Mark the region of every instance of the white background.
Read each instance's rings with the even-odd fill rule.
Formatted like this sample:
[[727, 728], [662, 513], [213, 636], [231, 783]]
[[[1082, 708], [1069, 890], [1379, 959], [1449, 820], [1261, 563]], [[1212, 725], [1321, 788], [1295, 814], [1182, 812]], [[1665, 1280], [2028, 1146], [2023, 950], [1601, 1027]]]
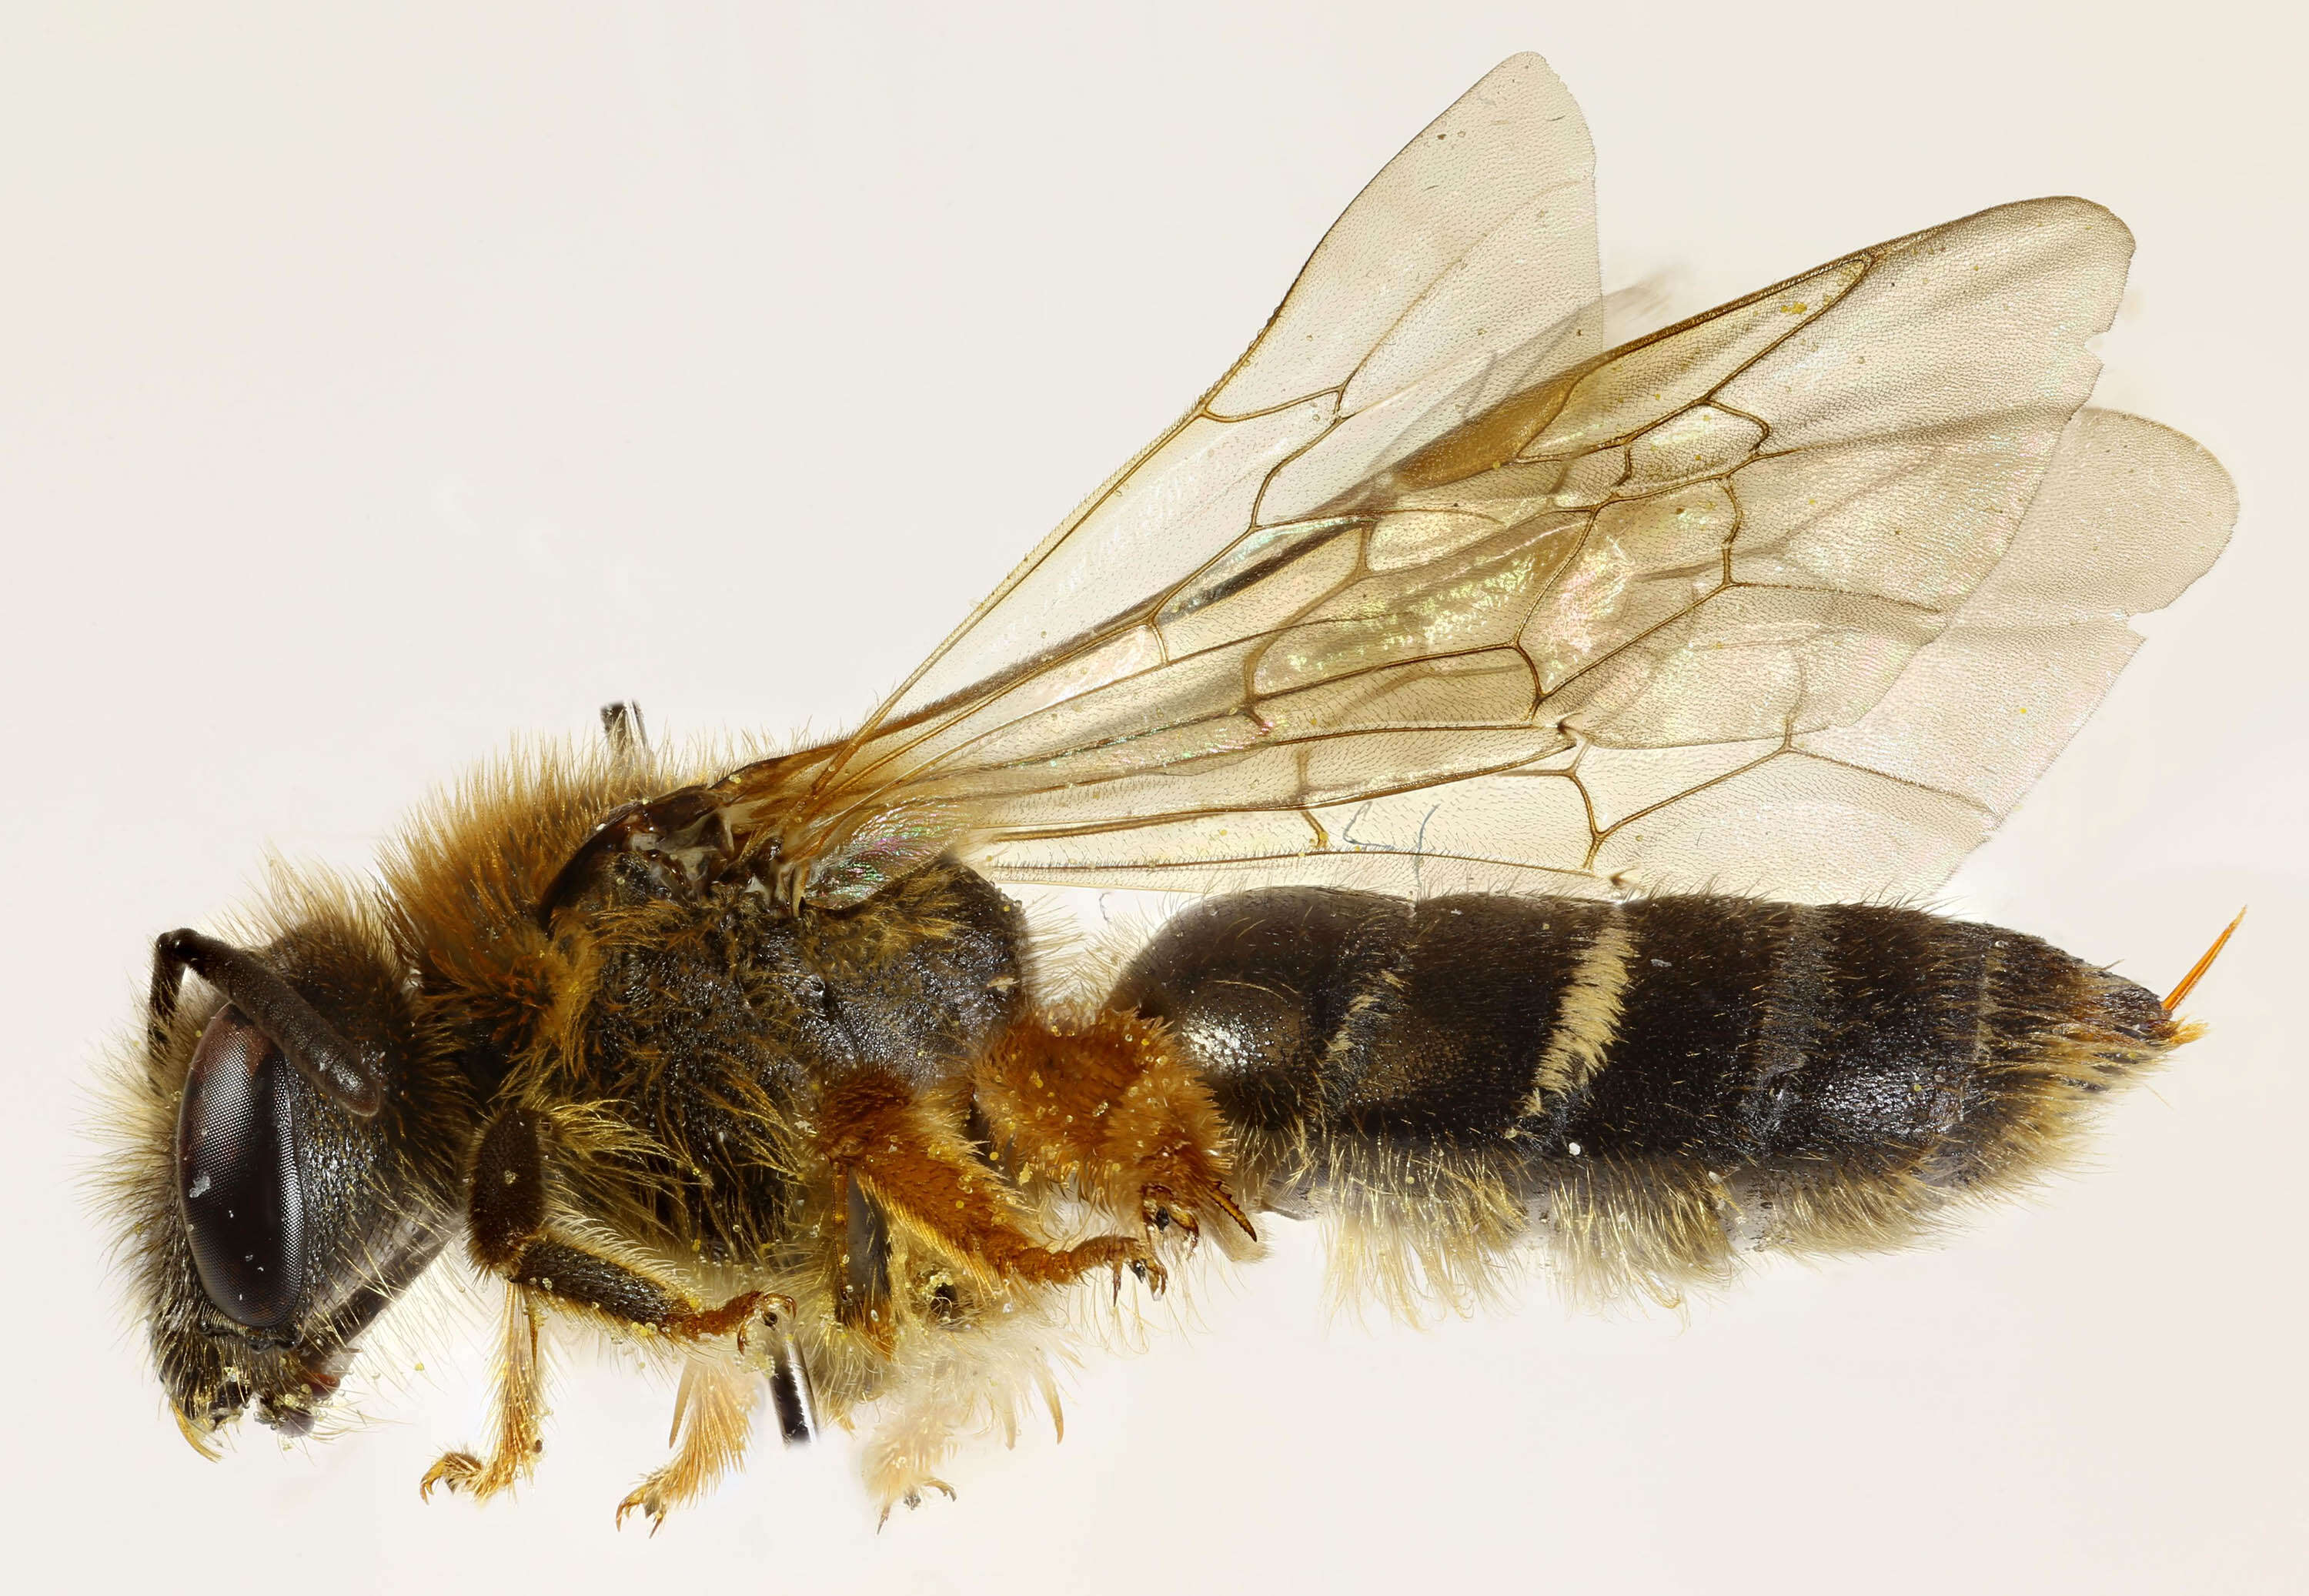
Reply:
[[[31, 6], [0, 6], [0, 480], [9, 858], [0, 957], [13, 1060], [0, 1130], [8, 1274], [0, 1501], [11, 1585], [99, 1590], [1327, 1590], [2227, 1592], [2305, 1589], [2301, 1218], [2309, 1077], [2296, 1012], [2308, 965], [2302, 449], [2302, 34], [2270, 4], [1362, 4], [775, 9], [765, 5]], [[1952, 890], [1953, 908], [2028, 928], [2162, 988], [2244, 902], [2253, 917], [2193, 1006], [2214, 1033], [2109, 1117], [2096, 1168], [1932, 1252], [1770, 1272], [1690, 1315], [1571, 1319], [1548, 1301], [1429, 1332], [1325, 1323], [1306, 1237], [1200, 1301], [1203, 1327], [1074, 1380], [1067, 1438], [973, 1452], [951, 1471], [963, 1494], [874, 1531], [846, 1445], [776, 1453], [650, 1541], [609, 1509], [662, 1451], [668, 1392], [601, 1367], [563, 1381], [541, 1475], [515, 1505], [416, 1500], [424, 1464], [479, 1431], [478, 1347], [443, 1345], [387, 1422], [325, 1447], [282, 1451], [260, 1429], [214, 1466], [183, 1446], [118, 1311], [82, 1189], [94, 1057], [134, 1005], [151, 936], [243, 896], [264, 848], [353, 865], [428, 787], [523, 732], [590, 734], [599, 702], [635, 695], [662, 729], [825, 728], [861, 713], [1028, 545], [1238, 352], [1329, 220], [1399, 145], [1501, 56], [1546, 53], [1594, 125], [1608, 281], [1676, 268], [1691, 308], [1866, 244], [2017, 196], [2073, 191], [2118, 211], [2141, 242], [2100, 398], [2176, 425], [2227, 462], [2247, 508], [2225, 562], [2168, 614], [2102, 714]]]

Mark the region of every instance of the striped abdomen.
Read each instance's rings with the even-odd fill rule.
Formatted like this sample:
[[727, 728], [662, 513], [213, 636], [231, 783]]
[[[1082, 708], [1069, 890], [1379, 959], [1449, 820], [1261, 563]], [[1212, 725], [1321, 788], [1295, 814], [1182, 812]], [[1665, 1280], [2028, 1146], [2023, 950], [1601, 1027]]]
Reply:
[[1210, 900], [1173, 922], [1134, 962], [1111, 1001], [1164, 1021], [1212, 1086], [1251, 1189], [1310, 1195], [1336, 1213], [1388, 1286], [1457, 1293], [1488, 1254], [1539, 1220], [1578, 1284], [1604, 1291], [1637, 1285], [1665, 1294], [1680, 1281], [1722, 1272], [1738, 1243], [1828, 1248], [1897, 1243], [1952, 1199], [2011, 1188], [2067, 1151], [2087, 1103], [2182, 1040], [2162, 1005], [2147, 991], [2024, 935], [1896, 908], [1797, 905], [1717, 897], [1669, 897], [1626, 904], [1475, 894], [1418, 902], [1322, 889], [1288, 889]]

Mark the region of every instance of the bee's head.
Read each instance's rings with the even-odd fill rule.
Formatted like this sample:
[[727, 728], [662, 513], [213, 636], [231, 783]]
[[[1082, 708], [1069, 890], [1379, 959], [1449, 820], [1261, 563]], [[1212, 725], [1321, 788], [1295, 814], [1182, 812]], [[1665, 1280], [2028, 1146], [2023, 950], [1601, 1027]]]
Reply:
[[294, 924], [252, 949], [181, 929], [157, 939], [143, 1057], [122, 1074], [131, 1111], [108, 1181], [118, 1201], [156, 1365], [181, 1428], [199, 1449], [253, 1402], [262, 1421], [290, 1433], [307, 1433], [350, 1364], [359, 1334], [426, 1268], [454, 1229], [456, 1135], [463, 1091], [427, 1038], [419, 1005], [385, 935], [352, 903], [307, 890]]

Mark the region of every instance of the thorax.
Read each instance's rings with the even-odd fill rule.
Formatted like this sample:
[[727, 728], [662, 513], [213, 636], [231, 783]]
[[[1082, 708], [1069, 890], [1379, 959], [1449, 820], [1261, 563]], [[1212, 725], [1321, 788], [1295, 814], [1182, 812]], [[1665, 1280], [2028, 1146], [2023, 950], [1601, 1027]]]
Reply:
[[516, 1100], [552, 1125], [570, 1204], [629, 1238], [715, 1254], [754, 1251], [774, 1240], [810, 1158], [810, 1109], [824, 1087], [866, 1069], [889, 1070], [919, 1091], [964, 1071], [1018, 1006], [1022, 933], [1016, 907], [974, 872], [941, 859], [850, 910], [792, 909], [745, 870], [687, 882], [603, 851], [547, 913], [540, 910], [604, 815], [634, 800], [643, 776], [549, 763], [507, 772], [502, 789], [478, 782], [424, 819], [387, 867], [401, 936], [442, 1048], [459, 1059], [483, 1113]]

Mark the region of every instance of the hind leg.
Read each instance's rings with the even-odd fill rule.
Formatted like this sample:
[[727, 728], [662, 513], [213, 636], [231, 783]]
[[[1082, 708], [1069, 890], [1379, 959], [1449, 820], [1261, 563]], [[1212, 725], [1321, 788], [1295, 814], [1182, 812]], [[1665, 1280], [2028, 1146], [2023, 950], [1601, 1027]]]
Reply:
[[859, 1240], [885, 1221], [921, 1238], [988, 1287], [1063, 1285], [1101, 1267], [1131, 1268], [1160, 1292], [1164, 1276], [1141, 1238], [1124, 1236], [1098, 1237], [1074, 1247], [1051, 1249], [1027, 1232], [1016, 1196], [948, 1122], [894, 1074], [873, 1070], [829, 1088], [818, 1107], [820, 1149], [833, 1174], [844, 1247], [846, 1315], [870, 1320], [878, 1308], [872, 1294], [887, 1292], [886, 1272], [868, 1271], [860, 1290]]
[[976, 1104], [993, 1136], [996, 1153], [1018, 1168], [1020, 1176], [1072, 1182], [1086, 1202], [1157, 1229], [1175, 1224], [1197, 1235], [1203, 1221], [1224, 1218], [1256, 1240], [1252, 1224], [1230, 1191], [1224, 1125], [1201, 1076], [1181, 1058], [1161, 1023], [1111, 1011], [1078, 1031], [1061, 1031], [1032, 1017], [1013, 1024], [977, 1066], [973, 1082]]

